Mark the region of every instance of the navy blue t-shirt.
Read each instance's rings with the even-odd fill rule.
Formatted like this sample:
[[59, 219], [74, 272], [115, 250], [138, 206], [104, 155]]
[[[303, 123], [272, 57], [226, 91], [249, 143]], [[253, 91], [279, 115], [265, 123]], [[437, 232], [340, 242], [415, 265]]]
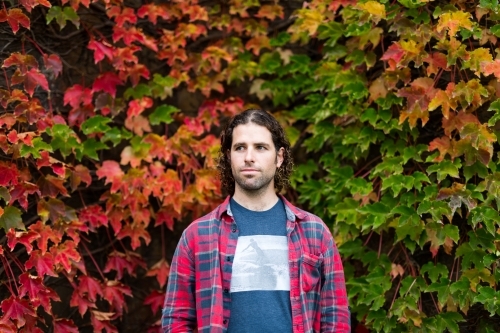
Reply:
[[286, 214], [284, 203], [280, 200], [270, 209], [266, 211], [251, 211], [238, 204], [235, 200], [231, 198], [230, 205], [232, 213], [239, 230], [238, 240], [232, 269], [231, 288], [231, 315], [229, 321], [228, 332], [232, 333], [279, 332], [292, 332], [292, 325], [290, 295], [290, 282], [288, 262], [288, 246], [286, 232]]

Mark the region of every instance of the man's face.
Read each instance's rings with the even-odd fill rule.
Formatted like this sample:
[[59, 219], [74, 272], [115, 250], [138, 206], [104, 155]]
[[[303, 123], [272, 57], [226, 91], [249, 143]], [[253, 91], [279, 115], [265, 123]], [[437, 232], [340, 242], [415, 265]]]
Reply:
[[250, 122], [246, 124], [236, 126], [233, 131], [232, 144], [230, 152], [230, 158], [232, 173], [235, 180], [236, 191], [241, 190], [245, 192], [256, 192], [268, 190], [274, 191], [274, 178], [276, 170], [283, 163], [283, 147], [277, 151], [272, 140], [271, 132], [265, 127]]

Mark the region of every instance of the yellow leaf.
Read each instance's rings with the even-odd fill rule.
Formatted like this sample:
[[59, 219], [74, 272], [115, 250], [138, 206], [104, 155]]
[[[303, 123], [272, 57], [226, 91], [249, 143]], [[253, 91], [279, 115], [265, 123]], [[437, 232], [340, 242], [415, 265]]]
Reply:
[[469, 53], [469, 58], [468, 60], [464, 62], [464, 67], [473, 70], [476, 76], [480, 76], [481, 64], [483, 62], [489, 63], [493, 61], [493, 58], [488, 48], [477, 48], [476, 49], [470, 52]]
[[275, 50], [279, 53], [281, 59], [282, 59], [284, 65], [286, 65], [290, 63], [290, 58], [293, 54], [294, 53], [290, 50], [284, 50], [279, 47]]
[[473, 23], [470, 19], [472, 14], [466, 12], [460, 11], [455, 12], [448, 12], [443, 14], [439, 17], [439, 21], [437, 27], [437, 32], [441, 32], [442, 30], [447, 29], [450, 36], [455, 36], [459, 29], [460, 28], [464, 28], [472, 31]]
[[269, 89], [262, 89], [261, 87], [262, 85], [265, 81], [261, 79], [254, 79], [250, 89], [250, 94], [256, 94], [260, 101], [267, 97], [272, 97], [272, 91]]
[[361, 9], [367, 12], [375, 17], [374, 21], [378, 22], [381, 19], [385, 19], [386, 15], [385, 6], [376, 1], [368, 1], [368, 2], [361, 4], [358, 5], [360, 9]]
[[369, 88], [369, 91], [370, 95], [369, 100], [370, 102], [374, 101], [380, 97], [385, 98], [387, 94], [388, 91], [384, 81], [383, 77], [380, 77], [375, 80], [372, 83]]

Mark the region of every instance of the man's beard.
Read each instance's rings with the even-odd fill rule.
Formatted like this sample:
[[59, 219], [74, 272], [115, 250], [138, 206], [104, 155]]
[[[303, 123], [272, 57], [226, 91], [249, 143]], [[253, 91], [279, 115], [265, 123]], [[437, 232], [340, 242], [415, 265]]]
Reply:
[[248, 193], [258, 193], [268, 188], [275, 176], [274, 172], [272, 175], [261, 174], [261, 176], [252, 178], [247, 178], [233, 172], [233, 177], [237, 185], [244, 191]]

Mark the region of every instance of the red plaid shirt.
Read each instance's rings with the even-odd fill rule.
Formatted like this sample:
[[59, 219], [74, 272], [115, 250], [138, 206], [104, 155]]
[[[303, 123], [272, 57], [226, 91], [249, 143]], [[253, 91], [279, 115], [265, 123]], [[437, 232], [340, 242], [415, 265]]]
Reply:
[[[179, 242], [172, 261], [162, 318], [163, 332], [192, 332], [197, 329], [199, 333], [212, 332], [226, 332], [230, 318], [230, 287], [232, 266], [238, 238], [238, 229], [230, 210], [228, 197], [222, 204], [209, 214], [193, 222], [184, 232]], [[327, 332], [350, 333], [350, 316], [341, 259], [329, 229], [320, 218], [295, 207], [282, 197], [287, 215], [287, 230], [290, 278], [290, 296], [292, 316], [293, 333]]]

